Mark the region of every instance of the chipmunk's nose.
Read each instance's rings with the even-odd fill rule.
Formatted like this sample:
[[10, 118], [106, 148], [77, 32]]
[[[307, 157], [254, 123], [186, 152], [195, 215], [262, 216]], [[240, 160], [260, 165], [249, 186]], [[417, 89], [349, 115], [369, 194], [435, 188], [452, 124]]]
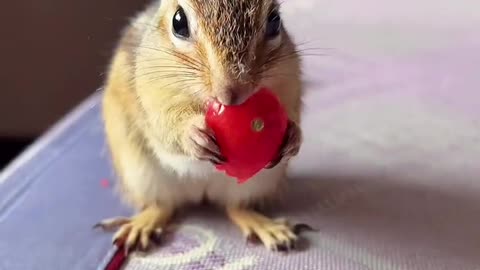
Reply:
[[233, 105], [239, 105], [243, 103], [248, 97], [248, 93], [249, 93], [248, 89], [244, 89], [243, 87], [236, 85], [232, 86], [229, 86], [224, 89], [217, 97], [218, 100], [223, 104], [228, 106]]

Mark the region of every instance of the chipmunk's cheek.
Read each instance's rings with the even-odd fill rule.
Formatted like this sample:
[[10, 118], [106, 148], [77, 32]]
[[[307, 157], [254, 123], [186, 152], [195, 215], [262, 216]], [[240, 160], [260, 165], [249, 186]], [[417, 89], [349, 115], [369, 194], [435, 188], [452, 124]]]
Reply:
[[262, 78], [260, 82], [259, 83], [259, 88], [263, 87], [271, 89], [276, 89], [279, 87], [277, 87], [279, 83], [278, 81], [279, 81], [277, 77], [276, 79], [273, 75], [269, 75], [265, 77], [267, 78]]

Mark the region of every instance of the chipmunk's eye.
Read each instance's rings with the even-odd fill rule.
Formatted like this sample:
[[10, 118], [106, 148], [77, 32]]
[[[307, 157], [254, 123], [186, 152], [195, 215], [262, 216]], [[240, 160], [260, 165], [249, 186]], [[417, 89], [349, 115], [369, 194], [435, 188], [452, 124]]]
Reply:
[[174, 35], [179, 38], [184, 39], [188, 39], [190, 36], [189, 26], [187, 17], [182, 7], [179, 7], [174, 15], [173, 20], [172, 26]]
[[272, 39], [276, 37], [280, 34], [281, 28], [281, 19], [278, 10], [273, 10], [269, 15], [267, 19], [266, 30], [265, 34], [267, 39]]

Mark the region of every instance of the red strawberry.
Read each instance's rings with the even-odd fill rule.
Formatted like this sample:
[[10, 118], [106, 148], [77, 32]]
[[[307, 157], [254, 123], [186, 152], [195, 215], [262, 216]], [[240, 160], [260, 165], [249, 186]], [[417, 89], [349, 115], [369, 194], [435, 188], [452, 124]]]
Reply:
[[206, 122], [215, 134], [218, 145], [227, 162], [217, 166], [217, 169], [223, 171], [228, 175], [238, 179], [239, 184], [248, 180], [268, 165], [277, 155], [284, 138], [288, 123], [288, 117], [277, 96], [267, 89], [261, 89], [242, 104], [237, 106], [226, 106], [216, 102], [209, 102], [206, 117]]

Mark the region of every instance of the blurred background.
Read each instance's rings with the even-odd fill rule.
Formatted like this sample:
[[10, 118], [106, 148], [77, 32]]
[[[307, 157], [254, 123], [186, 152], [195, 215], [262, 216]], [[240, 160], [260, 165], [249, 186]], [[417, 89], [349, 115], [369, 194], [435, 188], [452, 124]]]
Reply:
[[103, 0], [97, 1], [25, 0], [27, 1], [3, 1], [0, 10], [0, 31], [1, 35], [0, 50], [1, 65], [0, 70], [0, 170], [13, 157], [82, 100], [101, 86], [112, 50], [122, 28], [134, 13], [145, 5], [146, 0], [126, 1]]
[[[86, 97], [101, 87], [112, 50], [129, 18], [144, 7], [148, 0], [124, 1], [105, 0], [97, 1], [26, 0], [22, 1], [3, 1], [0, 11], [0, 57], [1, 61], [0, 72], [0, 169], [14, 156]], [[428, 53], [434, 48], [455, 48], [458, 41], [469, 36], [476, 40], [480, 23], [477, 0], [448, 1], [422, 0], [389, 1], [377, 0], [354, 1], [348, 0], [326, 0], [302, 1], [292, 0], [284, 2], [284, 18], [299, 42], [309, 42], [306, 47], [336, 48], [336, 59], [326, 57], [319, 61], [307, 57], [304, 68], [322, 74], [323, 85], [328, 87], [329, 80], [344, 76], [353, 77], [340, 61], [354, 61], [352, 56], [379, 59], [380, 64], [416, 57], [423, 52]]]

